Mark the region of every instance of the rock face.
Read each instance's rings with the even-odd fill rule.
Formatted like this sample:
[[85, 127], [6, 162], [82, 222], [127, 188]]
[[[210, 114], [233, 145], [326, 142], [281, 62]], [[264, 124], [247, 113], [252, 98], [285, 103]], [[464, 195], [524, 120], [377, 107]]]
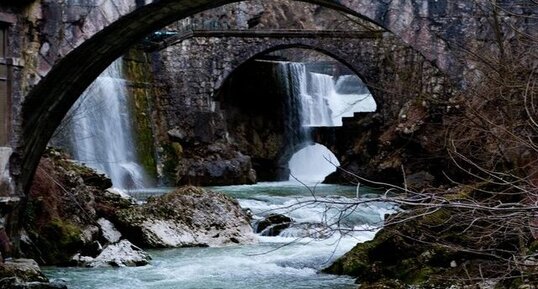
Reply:
[[205, 145], [197, 145], [194, 147], [187, 146], [182, 157], [178, 160], [178, 164], [176, 168], [177, 177], [176, 182], [177, 185], [223, 185], [246, 184], [252, 184], [256, 182], [256, 172], [252, 169], [251, 158], [234, 149], [233, 146], [227, 145], [222, 142]]
[[222, 194], [210, 192], [199, 188], [191, 187], [186, 187], [160, 197], [148, 199], [147, 203], [140, 207], [135, 207], [120, 211], [117, 216], [120, 230], [134, 243], [144, 247], [174, 247], [197, 246], [219, 246], [235, 244], [248, 244], [256, 241], [247, 217], [236, 201]]

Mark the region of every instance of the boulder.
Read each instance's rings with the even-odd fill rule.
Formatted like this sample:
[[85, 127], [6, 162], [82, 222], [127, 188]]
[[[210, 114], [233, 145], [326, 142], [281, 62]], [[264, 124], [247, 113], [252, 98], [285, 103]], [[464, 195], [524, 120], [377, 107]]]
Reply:
[[256, 223], [255, 227], [256, 233], [260, 234], [263, 236], [277, 236], [284, 230], [290, 227], [293, 221], [291, 218], [284, 215], [278, 214], [270, 214], [270, 215]]
[[38, 265], [34, 260], [28, 259], [15, 259], [5, 261], [5, 263], [0, 263], [0, 289], [67, 289], [67, 286], [61, 282], [49, 282], [48, 278], [42, 273]]
[[89, 256], [83, 256], [79, 254], [75, 255], [73, 258], [77, 265], [87, 267], [98, 267], [111, 266], [115, 267], [136, 266], [143, 266], [148, 264], [151, 259], [148, 253], [147, 253], [127, 240], [123, 240], [117, 243], [107, 246], [97, 257], [93, 258]]
[[3, 263], [0, 263], [0, 279], [11, 277], [17, 277], [19, 281], [26, 282], [48, 282], [47, 278], [41, 271], [37, 262], [31, 259], [16, 259], [12, 260], [7, 260]]
[[102, 235], [105, 240], [112, 244], [118, 242], [121, 238], [122, 236], [120, 232], [115, 228], [114, 224], [106, 219], [102, 218], [101, 218], [97, 220], [97, 222], [101, 229]]
[[119, 211], [117, 215], [118, 227], [127, 238], [140, 246], [157, 248], [168, 247], [209, 246], [220, 246], [236, 244], [247, 244], [256, 242], [256, 238], [249, 223], [249, 219], [235, 200], [221, 193], [216, 193], [199, 188], [188, 186], [159, 197], [153, 197], [148, 199], [147, 203], [141, 206]]

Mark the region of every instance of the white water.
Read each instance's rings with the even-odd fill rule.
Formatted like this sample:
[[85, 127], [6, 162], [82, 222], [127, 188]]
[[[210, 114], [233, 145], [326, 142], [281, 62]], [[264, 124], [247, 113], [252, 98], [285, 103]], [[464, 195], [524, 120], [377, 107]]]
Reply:
[[305, 63], [289, 63], [292, 83], [296, 88], [297, 96], [301, 104], [301, 112], [302, 126], [307, 127], [325, 127], [342, 126], [342, 117], [352, 117], [355, 112], [372, 112], [376, 110], [376, 104], [374, 99], [360, 79], [355, 75], [342, 75], [335, 80], [332, 75], [311, 72], [307, 71]]
[[[320, 185], [314, 188], [307, 188], [295, 182], [263, 183], [251, 186], [247, 185], [211, 188], [217, 191], [223, 191], [239, 200], [240, 206], [252, 210], [254, 222], [272, 213], [280, 213], [291, 217], [294, 221], [293, 225], [275, 237], [259, 236], [260, 243], [256, 245], [238, 246], [219, 248], [187, 248], [150, 251], [153, 258], [151, 265], [137, 268], [103, 268], [97, 269], [51, 268], [45, 271], [51, 278], [62, 278], [69, 282], [69, 289], [108, 289], [112, 288], [125, 289], [130, 288], [153, 289], [193, 289], [197, 288], [220, 289], [258, 289], [263, 288], [296, 289], [300, 288], [317, 289], [348, 289], [357, 288], [353, 278], [320, 274], [319, 270], [326, 267], [358, 243], [372, 239], [378, 227], [382, 225], [384, 214], [392, 210], [384, 204], [374, 203], [358, 204], [359, 199], [354, 198], [356, 188], [330, 185]], [[165, 193], [166, 189], [158, 190], [138, 190], [145, 195]], [[345, 217], [336, 222], [341, 213]]]
[[67, 119], [70, 132], [70, 146], [74, 158], [78, 161], [106, 173], [112, 180], [114, 186], [123, 189], [142, 188], [145, 183], [145, 175], [142, 167], [137, 163], [136, 152], [133, 139], [126, 84], [122, 72], [122, 60], [118, 59], [99, 76], [88, 88], [75, 104], [69, 113]]
[[355, 112], [371, 112], [377, 110], [375, 101], [362, 81], [355, 75], [344, 75], [335, 80], [331, 75], [309, 72], [304, 63], [284, 63], [280, 64], [290, 68], [280, 70], [289, 73], [291, 81], [281, 84], [293, 86], [291, 90], [294, 95], [289, 96], [298, 102], [299, 109], [295, 109], [299, 114], [300, 126], [296, 143], [310, 143], [307, 147], [300, 150], [293, 155], [288, 164], [292, 178], [307, 182], [321, 182], [328, 175], [335, 171], [340, 164], [334, 154], [324, 146], [319, 144], [310, 145], [311, 141], [309, 131], [310, 127], [328, 127], [343, 126], [342, 117], [352, 117]]
[[335, 155], [323, 145], [317, 144], [309, 145], [295, 153], [290, 160], [288, 165], [290, 170], [291, 179], [297, 179], [303, 182], [310, 183], [314, 183], [323, 181], [325, 177], [335, 171], [340, 164]]

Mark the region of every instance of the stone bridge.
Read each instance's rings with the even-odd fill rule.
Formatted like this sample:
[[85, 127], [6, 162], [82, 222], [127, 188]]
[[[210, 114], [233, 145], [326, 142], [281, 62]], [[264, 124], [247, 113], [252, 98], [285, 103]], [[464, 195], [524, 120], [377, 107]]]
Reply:
[[[235, 0], [102, 0], [63, 1], [10, 1], [0, 5], [2, 27], [8, 26], [8, 36], [14, 38], [10, 53], [12, 59], [6, 62], [15, 77], [24, 81], [12, 86], [11, 101], [14, 105], [11, 114], [11, 124], [9, 146], [15, 148], [11, 161], [11, 174], [14, 178], [18, 194], [26, 191], [41, 155], [50, 137], [76, 99], [91, 82], [114, 60], [153, 31], [173, 22], [204, 10], [239, 1]], [[501, 0], [491, 4], [489, 0], [467, 1], [431, 0], [397, 0], [393, 1], [377, 0], [304, 0], [310, 3], [332, 8], [370, 21], [387, 30], [450, 76], [462, 86], [472, 78], [471, 72], [472, 63], [461, 51], [475, 51], [485, 45], [502, 42], [507, 39], [515, 37], [514, 26], [521, 33], [536, 34], [536, 17], [519, 17], [537, 14], [537, 5], [528, 5], [528, 1]], [[53, 32], [37, 41], [35, 31], [44, 27]], [[37, 44], [33, 50], [40, 53], [25, 55], [24, 51]], [[492, 21], [498, 25], [493, 27], [484, 24]]]
[[[413, 49], [401, 43], [395, 36], [387, 32], [301, 31], [280, 30], [262, 31], [231, 31], [190, 31], [173, 36], [149, 46], [151, 48], [159, 47], [158, 62], [151, 65], [158, 70], [154, 73], [155, 81], [161, 88], [162, 94], [156, 97], [156, 107], [161, 131], [157, 135], [158, 143], [168, 143], [167, 131], [190, 127], [184, 123], [186, 119], [196, 119], [196, 115], [214, 115], [215, 119], [226, 119], [229, 100], [225, 99], [227, 93], [220, 94], [226, 81], [235, 75], [236, 71], [253, 60], [275, 51], [291, 48], [300, 48], [314, 50], [332, 58], [345, 66], [361, 78], [375, 98], [379, 113], [389, 115], [381, 111], [395, 107], [420, 95], [429, 95], [435, 97], [445, 93], [440, 88], [451, 86], [445, 76], [427, 60]], [[241, 139], [240, 143], [249, 145], [240, 147], [241, 152], [253, 158], [255, 170], [285, 171], [289, 160], [294, 153], [306, 145], [305, 143], [291, 145], [284, 135], [284, 130], [274, 131], [275, 127], [254, 129], [242, 134], [253, 135], [260, 131], [269, 130], [276, 134], [283, 141], [265, 140], [260, 143], [271, 142], [271, 147], [278, 146], [278, 150], [269, 152], [263, 145], [255, 146], [256, 141], [243, 139], [244, 136], [236, 136], [230, 127], [207, 127], [204, 132], [227, 131], [232, 137]], [[415, 93], [407, 93], [399, 97], [398, 102], [385, 105], [385, 101], [395, 99], [387, 85], [395, 82], [411, 72], [414, 78]], [[265, 115], [264, 122], [279, 123], [282, 116], [277, 116], [278, 108], [275, 112]], [[323, 138], [322, 144], [334, 149], [337, 139]], [[254, 117], [242, 116], [242, 122], [250, 122]], [[344, 150], [338, 148], [333, 151], [340, 157]], [[258, 167], [256, 162], [263, 159], [263, 166]], [[256, 107], [242, 108], [248, 112]], [[273, 107], [274, 103], [264, 104]], [[260, 99], [258, 105], [265, 101]]]
[[390, 71], [392, 67], [385, 65], [388, 56], [399, 59], [410, 64], [419, 62], [430, 69], [430, 75], [434, 74], [432, 66], [413, 50], [406, 46], [401, 45], [393, 36], [387, 33], [375, 32], [356, 32], [352, 33], [329, 31], [292, 31], [191, 31], [166, 40], [160, 43], [160, 64], [162, 71], [156, 77], [170, 77], [174, 79], [160, 79], [159, 82], [168, 83], [172, 85], [168, 94], [176, 98], [167, 104], [168, 109], [180, 111], [185, 107], [194, 107], [205, 111], [210, 108], [215, 93], [235, 70], [247, 61], [271, 52], [291, 48], [300, 48], [311, 49], [331, 57], [340, 62], [361, 77], [371, 90], [377, 95], [379, 89], [375, 86], [380, 80], [394, 76], [394, 72]]

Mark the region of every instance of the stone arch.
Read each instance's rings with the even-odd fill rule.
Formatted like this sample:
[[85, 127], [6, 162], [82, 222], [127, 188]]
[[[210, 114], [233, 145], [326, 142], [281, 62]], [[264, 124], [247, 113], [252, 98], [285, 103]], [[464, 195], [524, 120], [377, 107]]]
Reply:
[[[358, 57], [349, 49], [338, 49], [335, 39], [325, 39], [324, 41], [301, 38], [281, 40], [259, 39], [259, 41], [246, 41], [244, 46], [238, 44], [239, 52], [222, 61], [230, 65], [223, 67], [221, 71], [211, 70], [210, 74], [202, 79], [198, 79], [194, 82], [214, 82], [213, 88], [202, 94], [213, 95], [213, 100], [219, 102], [218, 108], [224, 115], [232, 117], [227, 128], [240, 127], [244, 129], [236, 135], [231, 128], [228, 132], [232, 139], [241, 139], [238, 143], [241, 152], [252, 157], [254, 169], [264, 171], [262, 181], [273, 181], [287, 175], [289, 161], [296, 152], [309, 145], [316, 143], [326, 146], [340, 160], [344, 152], [336, 150], [334, 138], [321, 138], [316, 141], [309, 139], [295, 139], [296, 134], [292, 132], [290, 137], [289, 126], [275, 128], [273, 125], [255, 127], [247, 125], [245, 130], [244, 123], [268, 123], [275, 124], [285, 119], [285, 123], [296, 123], [291, 126], [297, 129], [297, 117], [290, 116], [286, 117], [282, 114], [290, 111], [281, 109], [286, 106], [282, 101], [283, 95], [277, 92], [272, 92], [276, 97], [269, 97], [264, 93], [259, 93], [256, 103], [250, 103], [248, 96], [256, 92], [248, 89], [246, 94], [237, 89], [237, 85], [228, 86], [232, 79], [238, 77], [236, 83], [244, 82], [249, 83], [256, 82], [257, 78], [249, 78], [253, 71], [251, 65], [255, 65], [252, 61], [270, 52], [292, 48], [301, 48], [311, 50], [327, 56], [346, 67], [366, 83], [374, 82], [381, 76], [373, 69], [381, 64], [366, 57]], [[272, 151], [268, 153], [267, 147], [258, 145], [255, 137], [245, 142], [245, 135], [251, 136], [260, 131], [269, 131], [274, 134], [276, 133], [282, 141], [272, 142], [268, 139], [262, 139], [261, 143], [271, 143], [271, 148], [275, 147], [274, 143], [278, 145], [278, 152]], [[173, 95], [190, 95], [199, 92], [199, 88], [195, 90], [178, 92], [174, 91]], [[271, 113], [267, 114], [265, 109], [258, 109], [259, 102], [263, 103], [260, 107], [271, 107]], [[203, 41], [204, 44], [213, 42], [217, 46], [226, 46], [221, 42]], [[382, 92], [372, 87], [368, 87], [371, 93]], [[262, 71], [270, 71], [264, 68], [275, 64], [264, 64]], [[195, 70], [194, 77], [199, 77], [202, 75]], [[268, 72], [264, 72], [260, 78], [272, 78], [265, 76]], [[176, 118], [177, 112], [173, 112], [171, 118]], [[206, 48], [194, 49], [194, 51], [202, 51]], [[265, 172], [277, 172], [273, 176]], [[200, 63], [195, 64], [199, 67], [205, 67]], [[179, 51], [184, 51], [184, 48], [175, 48]], [[208, 58], [207, 62], [214, 64], [212, 60]], [[247, 67], [247, 73], [240, 71]], [[263, 91], [267, 90], [262, 81]], [[216, 77], [212, 81], [206, 77]], [[376, 75], [367, 75], [373, 71]], [[264, 119], [260, 122], [253, 119]], [[235, 99], [229, 101], [229, 96]], [[203, 95], [197, 99], [204, 99]], [[228, 115], [230, 107], [232, 113]], [[229, 90], [231, 86], [236, 88]], [[239, 85], [244, 87], [249, 85]], [[252, 111], [257, 111], [251, 115]], [[367, 77], [368, 81], [364, 81]], [[174, 121], [166, 121], [170, 123]]]
[[[51, 136], [67, 112], [88, 85], [114, 60], [123, 54], [129, 47], [138, 42], [147, 34], [174, 21], [184, 18], [199, 12], [240, 0], [156, 0], [133, 11], [110, 16], [109, 25], [92, 35], [86, 35], [88, 39], [68, 52], [50, 69], [46, 75], [30, 92], [24, 100], [20, 122], [18, 145], [11, 163], [15, 165], [12, 173], [16, 178], [18, 192], [26, 192], [28, 188], [42, 153]], [[366, 3], [355, 0], [346, 1], [324, 0], [301, 0], [303, 1], [339, 10], [371, 21], [389, 30], [401, 35], [403, 40], [416, 47], [420, 47], [416, 35], [408, 35], [403, 16], [394, 12], [393, 4], [403, 6], [416, 20], [421, 13], [407, 1], [395, 1], [399, 3], [388, 4], [380, 0], [373, 0]], [[431, 43], [419, 49], [427, 59], [436, 60], [442, 69], [450, 69], [452, 56], [447, 51], [447, 44], [427, 29], [429, 22], [420, 22], [421, 33], [426, 34], [435, 45], [435, 50], [430, 49]]]
[[361, 57], [357, 58], [353, 55], [349, 54], [350, 51], [343, 49], [334, 49], [333, 42], [331, 39], [324, 41], [319, 41], [312, 42], [308, 39], [292, 39], [288, 40], [280, 40], [276, 42], [287, 42], [285, 43], [275, 43], [271, 41], [265, 41], [261, 43], [253, 43], [251, 46], [252, 49], [243, 49], [243, 53], [234, 58], [232, 64], [224, 69], [223, 73], [216, 81], [212, 87], [216, 92], [233, 73], [237, 69], [249, 61], [266, 54], [277, 51], [293, 48], [298, 48], [312, 50], [328, 56], [349, 69], [363, 81], [371, 92], [374, 98], [376, 93], [371, 84], [378, 80], [378, 76], [373, 76], [370, 74], [377, 66], [369, 59], [365, 59]]

